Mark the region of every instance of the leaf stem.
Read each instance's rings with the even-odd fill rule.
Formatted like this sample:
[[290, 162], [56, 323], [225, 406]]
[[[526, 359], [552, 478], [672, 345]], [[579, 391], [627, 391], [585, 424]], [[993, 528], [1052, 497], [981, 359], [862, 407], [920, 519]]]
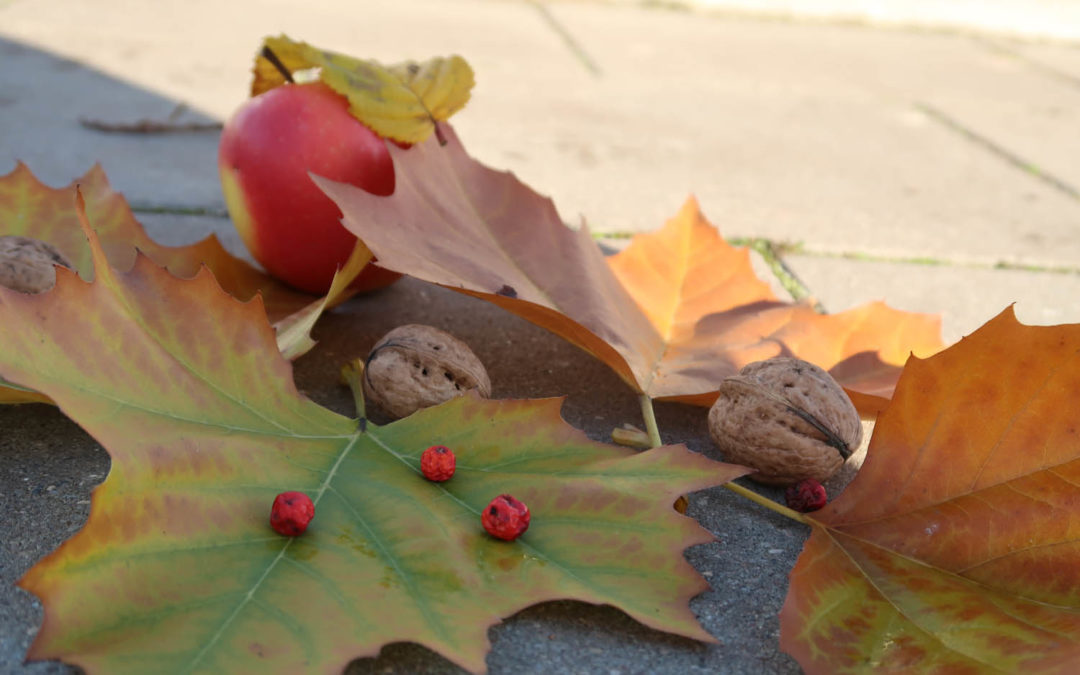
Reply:
[[343, 382], [349, 386], [353, 394], [357, 415], [363, 425], [366, 419], [366, 414], [362, 380], [364, 371], [364, 364], [363, 360], [358, 358], [350, 361], [343, 366], [341, 372], [341, 378]]
[[[810, 524], [809, 520], [802, 514], [733, 482], [729, 481], [722, 486], [745, 498], [788, 518], [804, 524]], [[641, 394], [639, 398], [646, 427], [651, 447], [660, 447], [662, 443], [657, 424], [651, 398], [646, 394]], [[680, 512], [686, 512], [684, 507]], [[679, 499], [684, 500], [684, 496]]]
[[651, 399], [648, 395], [643, 393], [639, 398], [647, 433], [651, 447], [655, 448], [663, 445], [659, 432]]
[[804, 524], [810, 525], [810, 521], [802, 514], [791, 509], [738, 484], [730, 480], [722, 486], [745, 498], [788, 518]]
[[646, 449], [652, 447], [647, 434], [640, 430], [626, 427], [613, 429], [611, 433], [611, 437], [613, 442], [619, 445], [642, 449]]
[[[639, 398], [648, 437], [649, 447], [653, 448], [657, 448], [663, 445], [656, 420], [652, 400], [648, 395], [643, 393]], [[688, 509], [689, 503], [685, 495], [680, 495], [673, 504], [673, 508], [681, 514], [685, 515]]]
[[294, 83], [295, 81], [291, 73], [270, 47], [264, 45], [262, 49], [262, 56], [268, 60], [279, 72], [287, 82]]

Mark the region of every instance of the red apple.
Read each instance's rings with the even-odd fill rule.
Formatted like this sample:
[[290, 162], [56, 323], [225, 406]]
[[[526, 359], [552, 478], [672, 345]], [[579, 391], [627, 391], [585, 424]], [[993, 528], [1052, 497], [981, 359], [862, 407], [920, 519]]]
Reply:
[[[272, 275], [303, 291], [320, 294], [327, 292], [336, 269], [347, 261], [357, 238], [340, 224], [341, 210], [311, 181], [308, 172], [351, 184], [378, 195], [390, 195], [394, 190], [394, 169], [384, 140], [348, 113], [348, 100], [322, 83], [281, 85], [246, 101], [225, 124], [220, 143], [218, 163], [226, 204], [233, 222], [252, 256]], [[352, 287], [367, 290], [389, 285], [401, 275], [368, 265]]]

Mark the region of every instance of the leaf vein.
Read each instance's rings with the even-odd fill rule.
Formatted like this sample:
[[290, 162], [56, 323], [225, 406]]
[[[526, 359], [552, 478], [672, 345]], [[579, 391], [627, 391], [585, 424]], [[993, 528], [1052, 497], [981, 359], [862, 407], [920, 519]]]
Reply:
[[[288, 549], [295, 539], [289, 537], [278, 553], [265, 569], [262, 574], [241, 600], [230, 614], [222, 623], [206, 643], [203, 648], [187, 666], [183, 671], [187, 673], [193, 672], [211, 648], [213, 648], [240, 613], [254, 598], [255, 594], [283, 558]], [[330, 482], [344, 459], [355, 446], [360, 438], [357, 432], [345, 446], [321, 485], [313, 502], [316, 506]]]

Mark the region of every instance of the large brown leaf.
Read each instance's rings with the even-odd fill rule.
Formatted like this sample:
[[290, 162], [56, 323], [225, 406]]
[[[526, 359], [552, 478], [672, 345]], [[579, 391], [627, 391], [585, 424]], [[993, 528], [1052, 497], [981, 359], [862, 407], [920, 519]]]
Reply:
[[1080, 427], [1075, 410], [1080, 387], [1080, 325], [1029, 327], [1017, 323], [1011, 308], [953, 347], [927, 360], [909, 360], [889, 407], [879, 416], [865, 462], [855, 480], [837, 500], [812, 516], [813, 532], [791, 576], [791, 586], [782, 614], [782, 646], [811, 673], [867, 672], [1080, 672]]
[[911, 350], [926, 355], [942, 347], [938, 318], [901, 312], [877, 303], [832, 316], [816, 314], [808, 305], [779, 302], [752, 272], [747, 251], [730, 247], [703, 217], [692, 199], [661, 231], [637, 237], [624, 252], [607, 261], [585, 226], [575, 232], [564, 226], [551, 201], [528, 188], [509, 173], [490, 170], [469, 157], [449, 127], [446, 147], [430, 140], [407, 151], [391, 146], [397, 179], [396, 191], [391, 197], [376, 197], [356, 188], [317, 177], [316, 181], [345, 213], [343, 223], [369, 246], [382, 266], [488, 300], [558, 334], [605, 362], [634, 389], [651, 397], [710, 405], [720, 380], [750, 362], [782, 354], [794, 355], [832, 369], [865, 413], [876, 411], [890, 394], [901, 365]]

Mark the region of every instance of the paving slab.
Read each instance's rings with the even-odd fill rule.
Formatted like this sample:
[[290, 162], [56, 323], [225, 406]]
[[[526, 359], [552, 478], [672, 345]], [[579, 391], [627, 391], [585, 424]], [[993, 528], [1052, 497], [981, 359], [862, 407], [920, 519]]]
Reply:
[[1080, 44], [1073, 44], [1064, 49], [1059, 45], [1050, 45], [1038, 43], [1032, 44], [1024, 43], [1007, 45], [1028, 59], [1031, 63], [1053, 69], [1058, 75], [1062, 76], [1065, 82], [1072, 85], [1080, 86]]
[[[165, 120], [179, 103], [108, 76], [55, 53], [46, 52], [4, 36], [4, 8], [0, 6], [0, 55], [6, 65], [0, 72], [0, 164], [0, 174], [7, 174], [19, 160], [25, 162], [40, 180], [55, 186], [68, 184], [100, 161], [116, 188], [124, 190], [133, 202], [152, 202], [158, 204], [223, 205], [220, 186], [216, 184], [216, 151], [219, 135], [215, 132], [158, 135], [102, 133], [82, 127], [80, 118], [111, 122], [133, 122], [143, 118]], [[196, 112], [187, 112], [181, 120], [207, 122], [209, 118]]]
[[148, 235], [158, 243], [169, 246], [181, 246], [195, 243], [211, 235], [215, 235], [228, 252], [253, 264], [257, 265], [243, 243], [238, 233], [227, 218], [183, 215], [168, 213], [150, 213], [142, 212], [135, 214], [136, 219], [142, 224]]
[[[1080, 210], [1080, 141], [1080, 79], [1074, 82], [1053, 71], [1037, 57], [1026, 57], [1023, 47], [991, 40], [974, 40], [971, 59], [936, 58], [930, 76], [921, 87], [911, 89], [911, 97], [918, 107], [930, 110], [935, 118], [970, 134], [968, 138], [1038, 176], [1073, 199]], [[1077, 51], [1071, 47], [1041, 48], [1045, 54], [1064, 55]]]
[[[1080, 41], [1080, 6], [1069, 0], [955, 0], [948, 2], [937, 0], [665, 0], [662, 6], [705, 12], [728, 12], [764, 18], [787, 20], [837, 22], [907, 29], [964, 32], [988, 32], [1031, 40]], [[655, 0], [602, 0], [629, 5], [645, 6], [656, 4]]]
[[[696, 192], [706, 212], [725, 233], [801, 241], [829, 251], [856, 250], [885, 255], [926, 255], [984, 261], [1063, 262], [1078, 259], [1073, 226], [1080, 214], [1077, 201], [1002, 160], [922, 110], [919, 102], [936, 103], [950, 90], [971, 90], [969, 80], [981, 78], [984, 95], [971, 97], [988, 112], [971, 122], [978, 125], [998, 112], [999, 92], [987, 93], [998, 80], [1003, 86], [1021, 81], [1057, 101], [1073, 101], [1074, 91], [1024, 69], [966, 37], [862, 30], [852, 27], [722, 21], [692, 21], [682, 15], [658, 13], [648, 25], [637, 25], [634, 13], [604, 12], [599, 6], [558, 7], [570, 30], [583, 38], [604, 66], [607, 79], [632, 78], [664, 84], [664, 92], [645, 97], [625, 86], [605, 98], [613, 110], [651, 121], [647, 157], [613, 157], [604, 168], [628, 165], [633, 173], [619, 176], [624, 207], [610, 216], [628, 222], [631, 210], [677, 202], [678, 186]], [[1052, 146], [1075, 142], [1074, 125], [1033, 123], [1045, 133], [1046, 154], [1056, 153]], [[611, 213], [601, 202], [607, 192], [589, 181], [562, 204], [591, 200], [587, 213]], [[594, 143], [587, 128], [571, 128], [581, 145]], [[596, 39], [604, 29], [623, 35], [619, 42]], [[1007, 79], [997, 75], [1003, 63], [1014, 70]], [[603, 141], [615, 136], [620, 125], [613, 123]], [[629, 195], [646, 195], [639, 208]], [[649, 176], [648, 182], [633, 183], [634, 176]]]
[[547, 73], [575, 63], [556, 35], [546, 29], [529, 3], [474, 0], [410, 0], [399, 2], [320, 0], [299, 4], [285, 0], [248, 0], [226, 3], [204, 0], [176, 3], [95, 2], [91, 0], [16, 1], [0, 8], [0, 33], [93, 66], [110, 75], [170, 98], [186, 101], [222, 120], [245, 98], [250, 81], [250, 66], [264, 36], [284, 33], [326, 48], [389, 62], [458, 52], [467, 56], [479, 72], [486, 73], [478, 84], [478, 91], [519, 71], [523, 65], [547, 62]]
[[[223, 208], [216, 167], [217, 134], [150, 136], [104, 135], [78, 127], [79, 116], [115, 121], [165, 118], [179, 103], [190, 107], [192, 117], [223, 120], [246, 99], [253, 59], [263, 37], [284, 32], [324, 47], [388, 62], [451, 53], [464, 53], [480, 74], [476, 98], [491, 90], [521, 99], [546, 77], [550, 86], [579, 71], [573, 57], [528, 5], [481, 2], [328, 2], [299, 4], [283, 2], [222, 3], [201, 0], [180, 4], [108, 2], [16, 2], [0, 7], [0, 38], [8, 58], [3, 81], [14, 89], [0, 98], [0, 129], [6, 129], [0, 163], [22, 158], [55, 182], [66, 182], [89, 161], [100, 160], [133, 202]], [[54, 152], [57, 145], [78, 149], [67, 172], [52, 166], [65, 155]], [[534, 70], [535, 64], [547, 64], [533, 80], [522, 80], [520, 72]], [[32, 127], [19, 122], [33, 119]]]
[[[601, 5], [458, 1], [452, 2], [349, 3], [329, 0], [299, 9], [283, 3], [185, 3], [182, 10], [124, 2], [16, 2], [0, 8], [0, 37], [84, 63], [115, 80], [119, 94], [99, 80], [94, 98], [80, 88], [75, 108], [102, 106], [99, 115], [127, 115], [122, 89], [140, 88], [162, 99], [146, 106], [163, 112], [179, 101], [212, 118], [222, 119], [242, 100], [252, 53], [262, 36], [284, 31], [330, 48], [391, 59], [457, 51], [469, 57], [479, 77], [475, 98], [454, 121], [471, 153], [491, 165], [512, 170], [539, 191], [552, 196], [567, 222], [587, 221], [599, 232], [655, 229], [693, 192], [724, 233], [800, 241], [821, 250], [1032, 264], [1067, 264], [1080, 258], [1080, 241], [1072, 235], [1080, 202], [1030, 171], [1022, 170], [962, 134], [967, 127], [1048, 171], [1072, 181], [1076, 90], [964, 36], [865, 30], [856, 27], [773, 23]], [[182, 199], [186, 204], [220, 206], [212, 135], [197, 141], [130, 141], [158, 149], [139, 160], [124, 139], [89, 140], [70, 124], [72, 101], [60, 102], [44, 81], [25, 96], [44, 98], [34, 107], [51, 140], [105, 160], [133, 201]], [[0, 150], [0, 162], [17, 150], [50, 165], [42, 141], [14, 138]], [[43, 76], [39, 68], [14, 75], [30, 83]], [[999, 91], [1020, 91], [1019, 103]]]

